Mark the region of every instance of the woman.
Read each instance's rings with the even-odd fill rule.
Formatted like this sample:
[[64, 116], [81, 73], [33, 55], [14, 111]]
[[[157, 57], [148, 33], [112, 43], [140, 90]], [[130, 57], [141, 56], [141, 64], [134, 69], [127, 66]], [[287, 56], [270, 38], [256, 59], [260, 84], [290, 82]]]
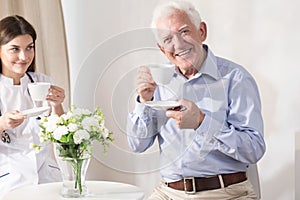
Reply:
[[[49, 144], [42, 147], [40, 152], [36, 152], [29, 147], [31, 143], [38, 143], [39, 139], [38, 134], [40, 132], [39, 125], [39, 118], [35, 117], [28, 117], [22, 114], [22, 110], [30, 109], [34, 106], [27, 88], [27, 85], [32, 82], [52, 82], [50, 78], [43, 74], [35, 73], [35, 47], [36, 33], [33, 27], [22, 17], [16, 15], [5, 18], [0, 21], [0, 134], [2, 142], [0, 140], [0, 196], [9, 191], [25, 185], [58, 181], [61, 179], [60, 170], [56, 167], [56, 163], [52, 158], [50, 152]], [[58, 86], [51, 85], [46, 99], [50, 107], [49, 114], [53, 113], [59, 115], [64, 113], [62, 103], [65, 97], [64, 90]]]

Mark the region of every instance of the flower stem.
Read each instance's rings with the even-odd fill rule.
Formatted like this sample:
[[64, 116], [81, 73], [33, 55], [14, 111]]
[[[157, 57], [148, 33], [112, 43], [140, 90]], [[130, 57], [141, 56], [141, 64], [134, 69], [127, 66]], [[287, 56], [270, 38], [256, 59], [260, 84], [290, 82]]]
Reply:
[[81, 171], [83, 160], [81, 159], [76, 159], [76, 166], [74, 172], [75, 170], [76, 176], [75, 185], [75, 189], [77, 189], [77, 185], [78, 186], [80, 194], [82, 194], [82, 186], [81, 175]]

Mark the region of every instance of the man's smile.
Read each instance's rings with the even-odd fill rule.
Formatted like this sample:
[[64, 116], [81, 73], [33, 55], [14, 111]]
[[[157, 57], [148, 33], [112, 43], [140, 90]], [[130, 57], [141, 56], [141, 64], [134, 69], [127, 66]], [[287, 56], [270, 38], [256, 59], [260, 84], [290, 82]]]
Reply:
[[175, 56], [183, 56], [191, 52], [192, 48], [185, 50], [175, 54]]

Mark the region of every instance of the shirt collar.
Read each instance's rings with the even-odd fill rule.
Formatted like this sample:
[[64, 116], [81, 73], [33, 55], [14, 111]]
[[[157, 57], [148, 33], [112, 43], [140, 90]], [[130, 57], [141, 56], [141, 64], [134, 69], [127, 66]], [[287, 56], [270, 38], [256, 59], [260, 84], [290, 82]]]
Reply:
[[[0, 73], [0, 79], [1, 83], [6, 85], [13, 86], [14, 86], [13, 81], [13, 79], [5, 76], [4, 75]], [[26, 74], [20, 79], [20, 83], [22, 83], [19, 85], [23, 85], [27, 87], [27, 85], [30, 81], [28, 76]]]
[[203, 45], [203, 47], [207, 52], [207, 56], [202, 65], [198, 73], [203, 74], [209, 75], [210, 76], [216, 80], [218, 80], [220, 78], [220, 74], [218, 73], [217, 60], [215, 56], [208, 47], [207, 45]]
[[5, 76], [2, 74], [0, 74], [0, 80], [2, 84], [11, 85], [13, 85], [13, 79]]

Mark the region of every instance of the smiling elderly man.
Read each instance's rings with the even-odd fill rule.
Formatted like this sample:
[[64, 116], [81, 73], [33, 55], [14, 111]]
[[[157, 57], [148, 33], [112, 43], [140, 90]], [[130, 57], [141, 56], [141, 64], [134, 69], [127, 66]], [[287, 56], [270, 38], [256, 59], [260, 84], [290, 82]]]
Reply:
[[[189, 3], [182, 1], [171, 1], [166, 4], [158, 6], [154, 12], [152, 26], [156, 31], [158, 46], [166, 57], [176, 66], [172, 80], [168, 85], [157, 85], [152, 78], [149, 68], [141, 67], [138, 72], [136, 79], [136, 85], [138, 96], [135, 108], [129, 115], [127, 129], [129, 145], [134, 152], [143, 152], [151, 146], [157, 137], [160, 150], [160, 171], [162, 178], [161, 183], [149, 198], [150, 199], [257, 199], [252, 186], [245, 173], [250, 163], [255, 163], [259, 161], [265, 152], [265, 145], [263, 137], [263, 122], [261, 114], [261, 103], [258, 89], [254, 79], [243, 67], [228, 60], [215, 56], [204, 42], [207, 36], [207, 28], [205, 22], [201, 21], [198, 11]], [[147, 101], [161, 101], [170, 99], [179, 101], [180, 107], [185, 109], [156, 110], [146, 105]]]

